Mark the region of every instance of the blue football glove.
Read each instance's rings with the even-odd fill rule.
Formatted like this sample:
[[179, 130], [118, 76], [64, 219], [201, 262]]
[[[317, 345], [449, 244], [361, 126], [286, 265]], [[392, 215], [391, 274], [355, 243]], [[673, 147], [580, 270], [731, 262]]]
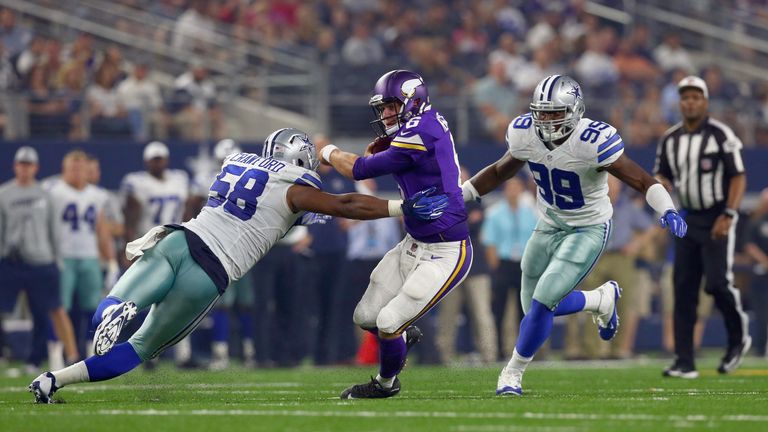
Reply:
[[431, 196], [436, 190], [434, 186], [424, 190], [420, 191], [414, 194], [411, 198], [404, 200], [402, 205], [403, 213], [407, 216], [413, 216], [423, 220], [433, 220], [437, 219], [442, 215], [444, 210], [448, 207], [448, 199], [447, 195], [443, 194]]
[[307, 212], [299, 218], [294, 225], [301, 225], [306, 226], [314, 224], [325, 224], [332, 219], [332, 216], [311, 212]]
[[681, 215], [677, 211], [670, 209], [665, 212], [663, 216], [659, 220], [660, 224], [662, 228], [668, 228], [671, 233], [676, 236], [681, 238], [685, 236], [687, 231], [687, 224]]

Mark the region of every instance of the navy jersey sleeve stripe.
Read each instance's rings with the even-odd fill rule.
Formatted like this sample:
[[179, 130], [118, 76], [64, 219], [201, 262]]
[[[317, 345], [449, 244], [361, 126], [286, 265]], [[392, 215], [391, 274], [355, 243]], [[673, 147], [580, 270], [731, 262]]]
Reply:
[[620, 137], [618, 133], [616, 133], [603, 143], [598, 146], [598, 153], [599, 153], [611, 146], [615, 142], [620, 139]]
[[300, 178], [310, 183], [315, 187], [322, 190], [322, 185], [320, 181], [313, 177], [309, 174], [305, 174]]
[[598, 163], [602, 162], [608, 158], [624, 148], [624, 144], [623, 142], [617, 145], [616, 145], [609, 150], [598, 156]]

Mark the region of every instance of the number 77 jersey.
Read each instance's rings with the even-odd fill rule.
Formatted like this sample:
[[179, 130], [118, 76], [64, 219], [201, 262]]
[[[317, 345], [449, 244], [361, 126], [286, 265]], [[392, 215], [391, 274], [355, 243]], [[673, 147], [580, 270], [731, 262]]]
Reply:
[[610, 220], [613, 210], [608, 195], [607, 177], [608, 173], [603, 169], [618, 159], [624, 151], [624, 143], [615, 128], [604, 122], [582, 118], [570, 136], [559, 146], [549, 145], [540, 139], [533, 125], [531, 113], [517, 117], [510, 123], [506, 137], [508, 149], [512, 157], [527, 162], [538, 188], [537, 205], [541, 216], [547, 223], [557, 226], [564, 223], [571, 227], [599, 224]]

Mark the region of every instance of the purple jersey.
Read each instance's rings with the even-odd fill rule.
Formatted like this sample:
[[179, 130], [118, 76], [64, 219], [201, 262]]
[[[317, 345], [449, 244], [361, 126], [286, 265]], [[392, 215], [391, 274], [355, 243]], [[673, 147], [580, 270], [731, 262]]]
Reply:
[[414, 217], [405, 217], [405, 227], [407, 232], [417, 240], [431, 243], [463, 240], [468, 237], [467, 216], [459, 180], [459, 165], [452, 137], [445, 119], [437, 112], [428, 107], [421, 115], [410, 119], [396, 134], [387, 150], [367, 157], [358, 158], [354, 164], [353, 175], [356, 180], [377, 177], [392, 173], [400, 188], [403, 197], [410, 197], [420, 191], [433, 186], [437, 188], [436, 194], [446, 194], [449, 198], [449, 205], [438, 220], [425, 221]]

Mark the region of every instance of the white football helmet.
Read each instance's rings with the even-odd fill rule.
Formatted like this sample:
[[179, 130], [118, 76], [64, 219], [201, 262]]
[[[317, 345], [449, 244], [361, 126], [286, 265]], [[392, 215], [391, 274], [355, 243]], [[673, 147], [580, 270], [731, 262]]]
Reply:
[[[542, 80], [535, 88], [530, 105], [534, 127], [539, 138], [546, 142], [552, 142], [567, 137], [576, 127], [585, 112], [585, 107], [580, 86], [573, 78], [563, 75], [551, 75]], [[564, 118], [559, 119], [543, 119], [541, 114], [546, 112], [565, 112]]]
[[241, 153], [243, 151], [241, 149], [235, 141], [231, 139], [222, 139], [214, 146], [213, 153], [214, 157], [219, 161], [223, 161], [227, 156], [237, 153]]

